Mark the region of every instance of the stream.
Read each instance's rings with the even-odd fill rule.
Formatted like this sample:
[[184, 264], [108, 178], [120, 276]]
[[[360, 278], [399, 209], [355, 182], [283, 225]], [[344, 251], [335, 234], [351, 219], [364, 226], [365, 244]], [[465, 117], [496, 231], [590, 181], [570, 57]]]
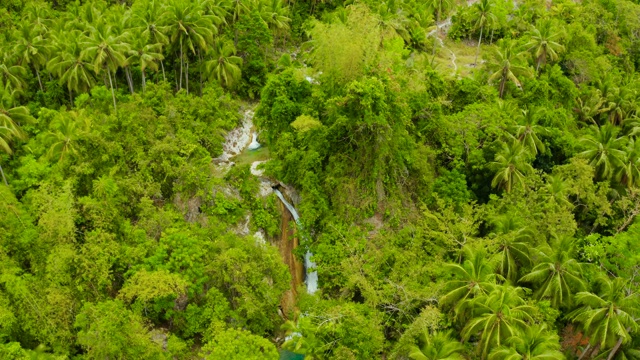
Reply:
[[[308, 294], [313, 294], [317, 291], [318, 285], [318, 276], [317, 271], [308, 272], [308, 269], [315, 268], [316, 264], [311, 261], [312, 253], [307, 251], [304, 257], [304, 266], [306, 274], [305, 282]], [[273, 189], [273, 191], [278, 197], [282, 202], [287, 209], [291, 214], [299, 228], [301, 228], [301, 224], [299, 218], [299, 216], [296, 210], [292, 205], [288, 203], [281, 192], [277, 189]]]
[[[257, 141], [258, 135], [253, 125], [253, 120], [254, 112], [250, 108], [244, 111], [242, 120], [239, 126], [230, 131], [225, 137], [225, 141], [223, 145], [223, 154], [214, 159], [214, 163], [219, 170], [226, 172], [234, 163], [235, 158], [246, 150], [251, 151], [259, 149], [262, 145]], [[267, 161], [265, 160], [251, 162], [251, 174], [260, 180], [259, 196], [265, 197], [274, 192], [289, 212], [300, 229], [301, 225], [297, 211], [286, 199], [282, 192], [274, 187], [274, 181], [263, 176], [263, 171], [257, 167]], [[304, 280], [308, 294], [312, 294], [316, 292], [318, 288], [318, 275], [316, 271], [307, 271], [310, 269], [315, 268], [316, 264], [311, 261], [312, 253], [307, 251], [304, 257], [304, 269], [306, 276]], [[245, 235], [249, 233], [248, 225], [250, 220], [250, 215], [248, 215], [240, 233]], [[254, 235], [258, 243], [265, 243], [264, 234], [261, 229]]]

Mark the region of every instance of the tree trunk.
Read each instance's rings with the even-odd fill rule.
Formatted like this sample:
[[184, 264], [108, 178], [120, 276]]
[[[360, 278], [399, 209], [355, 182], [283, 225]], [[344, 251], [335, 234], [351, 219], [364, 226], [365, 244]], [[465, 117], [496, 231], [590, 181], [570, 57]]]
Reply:
[[494, 34], [494, 30], [496, 29], [492, 29], [490, 39], [490, 44], [492, 44]]
[[[613, 360], [614, 357], [617, 352], [621, 346], [624, 339], [623, 337], [620, 337], [613, 348], [612, 349], [607, 358], [607, 360]], [[631, 328], [627, 326], [626, 330], [627, 334], [629, 332]]]
[[189, 69], [189, 63], [187, 58], [185, 69], [185, 84], [187, 96], [189, 93], [189, 85], [188, 81]]
[[142, 77], [142, 89], [143, 93], [145, 92], [146, 88], [145, 71], [143, 70], [141, 71]]
[[117, 112], [116, 101], [115, 94], [111, 77], [110, 71], [111, 70], [107, 67], [109, 82], [111, 86], [112, 99], [113, 99], [114, 110]]
[[546, 58], [548, 56], [545, 54], [540, 54], [540, 56], [538, 56], [538, 61], [536, 63], [536, 74], [539, 74], [540, 72], [540, 63], [542, 63], [542, 59]]
[[131, 72], [129, 66], [125, 67], [125, 74], [130, 92], [132, 94], [134, 94], [134, 89]]
[[432, 55], [433, 57], [432, 64], [434, 59], [435, 61], [436, 50], [436, 46], [439, 34], [440, 29], [439, 28], [439, 12], [437, 12], [436, 15], [436, 25], [433, 48]]
[[2, 176], [4, 182], [7, 187], [8, 185], [8, 183], [6, 179], [5, 175], [1, 166], [0, 164], [0, 172]]
[[180, 38], [180, 68], [179, 85], [179, 89], [182, 89], [182, 85], [183, 67], [183, 49], [182, 38]]
[[40, 75], [39, 71], [37, 67], [35, 67], [35, 70], [39, 84], [40, 88], [41, 91], [44, 92], [44, 90]]
[[162, 59], [161, 62], [160, 60], [162, 70], [163, 78], [164, 82], [166, 82], [165, 70], [164, 67]]
[[506, 75], [506, 71], [503, 70], [503, 74], [501, 79], [499, 91], [499, 97], [502, 98], [503, 98], [504, 92], [505, 87], [507, 78]]
[[478, 42], [475, 59], [475, 62], [474, 62], [477, 68], [477, 61], [480, 49], [483, 33], [483, 26], [481, 26], [481, 30], [480, 35]]
[[199, 89], [199, 96], [202, 97], [203, 93], [203, 76], [202, 78], [203, 67], [202, 58], [200, 49], [198, 50], [199, 64], [199, 69], [200, 67], [199, 76], [199, 82], [200, 80]]
[[587, 346], [582, 352], [579, 358], [578, 359], [578, 360], [582, 360], [589, 351], [589, 350], [591, 346], [591, 344], [588, 344]]
[[73, 107], [73, 102], [72, 91], [69, 87], [69, 95], [70, 103], [70, 107]]

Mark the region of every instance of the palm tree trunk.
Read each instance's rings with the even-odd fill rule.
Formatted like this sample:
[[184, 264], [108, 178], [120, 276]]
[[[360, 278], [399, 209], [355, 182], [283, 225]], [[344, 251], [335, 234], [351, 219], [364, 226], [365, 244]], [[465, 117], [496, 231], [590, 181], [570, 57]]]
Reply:
[[183, 67], [183, 47], [182, 38], [180, 38], [180, 68], [179, 85], [179, 89], [182, 89], [182, 85]]
[[591, 346], [591, 344], [588, 344], [587, 346], [582, 352], [579, 358], [578, 359], [578, 360], [582, 360], [584, 357], [588, 352]]
[[546, 51], [538, 57], [537, 62], [536, 68], [536, 72], [539, 76], [539, 70], [540, 66], [546, 59]]
[[434, 34], [434, 41], [432, 55], [433, 57], [432, 64], [434, 59], [435, 60], [436, 51], [436, 47], [437, 41], [439, 34], [439, 30], [440, 30], [438, 26], [439, 22], [439, 12], [437, 12], [436, 15], [436, 28]]
[[477, 61], [480, 49], [483, 33], [483, 27], [485, 26], [481, 26], [481, 30], [478, 42], [475, 59], [474, 63], [476, 64], [476, 68], [477, 66]]
[[492, 44], [494, 34], [494, 30], [496, 29], [492, 29], [490, 39], [490, 44]]
[[186, 90], [187, 96], [189, 93], [189, 85], [188, 81], [189, 69], [189, 63], [187, 58], [186, 65], [185, 63], [186, 67], [185, 72]]
[[69, 87], [69, 94], [70, 106], [73, 107], [73, 102], [72, 91]]
[[40, 88], [41, 91], [44, 92], [44, 90], [41, 79], [39, 71], [37, 67], [33, 67], [35, 68], [35, 70], [39, 84]]
[[125, 67], [125, 74], [130, 92], [132, 94], [134, 94], [134, 89], [131, 72], [129, 66]]
[[202, 68], [203, 70], [202, 58], [200, 49], [198, 50], [199, 64], [199, 69], [200, 67], [199, 76], [199, 82], [200, 80], [199, 89], [199, 96], [202, 97], [203, 91], [203, 87]]
[[112, 81], [109, 67], [107, 67], [108, 73], [109, 82], [111, 87], [112, 98], [113, 100], [114, 109], [117, 113], [117, 111], [116, 103], [115, 94]]
[[503, 98], [504, 92], [505, 87], [507, 78], [505, 71], [503, 69], [503, 74], [501, 79], [499, 91], [499, 97], [502, 98]]
[[[623, 337], [620, 337], [613, 348], [612, 349], [607, 358], [607, 360], [612, 360], [622, 344], [622, 343], [624, 339]], [[628, 332], [630, 331], [630, 327], [626, 327], [626, 332]]]
[[6, 179], [5, 175], [1, 166], [0, 164], [0, 172], [2, 176], [4, 182], [7, 187], [8, 185], [8, 183]]
[[160, 60], [163, 75], [163, 79], [165, 83], [166, 81], [165, 71], [162, 59], [161, 62]]
[[142, 77], [142, 89], [143, 93], [145, 92], [146, 88], [145, 71], [143, 70], [141, 71]]

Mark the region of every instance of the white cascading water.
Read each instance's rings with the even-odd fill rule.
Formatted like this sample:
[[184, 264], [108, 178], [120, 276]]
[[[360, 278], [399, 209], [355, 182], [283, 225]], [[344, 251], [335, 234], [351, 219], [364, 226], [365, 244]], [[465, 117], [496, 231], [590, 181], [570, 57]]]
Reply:
[[251, 143], [248, 146], [248, 150], [256, 150], [261, 147], [261, 145], [257, 140], [257, 133], [254, 132], [253, 135]]
[[[316, 264], [313, 262], [311, 260], [312, 253], [308, 251], [305, 254], [305, 260], [304, 264], [306, 273], [306, 277], [305, 281], [308, 293], [313, 294], [317, 291], [318, 285], [318, 275], [316, 271], [309, 272], [309, 269], [315, 268]], [[282, 202], [291, 214], [294, 220], [299, 227], [301, 227], [298, 214], [295, 208], [290, 204], [286, 200], [283, 195], [278, 189], [273, 189], [274, 192]]]

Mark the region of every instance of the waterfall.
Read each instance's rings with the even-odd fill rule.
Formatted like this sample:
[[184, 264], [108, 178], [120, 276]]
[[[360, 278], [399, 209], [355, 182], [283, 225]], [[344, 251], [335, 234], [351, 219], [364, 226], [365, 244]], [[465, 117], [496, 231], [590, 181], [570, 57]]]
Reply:
[[248, 150], [256, 150], [260, 148], [261, 146], [261, 145], [257, 140], [257, 133], [254, 132], [253, 134], [251, 143], [247, 146]]
[[[304, 258], [304, 264], [306, 275], [305, 281], [308, 293], [312, 294], [316, 292], [318, 287], [318, 276], [317, 271], [308, 272], [310, 268], [315, 268], [316, 264], [311, 261], [312, 252], [306, 251]], [[298, 227], [301, 228], [299, 216], [296, 210], [292, 205], [287, 202], [283, 195], [279, 190], [274, 188], [273, 190], [274, 192], [282, 202], [287, 209], [291, 214]]]

